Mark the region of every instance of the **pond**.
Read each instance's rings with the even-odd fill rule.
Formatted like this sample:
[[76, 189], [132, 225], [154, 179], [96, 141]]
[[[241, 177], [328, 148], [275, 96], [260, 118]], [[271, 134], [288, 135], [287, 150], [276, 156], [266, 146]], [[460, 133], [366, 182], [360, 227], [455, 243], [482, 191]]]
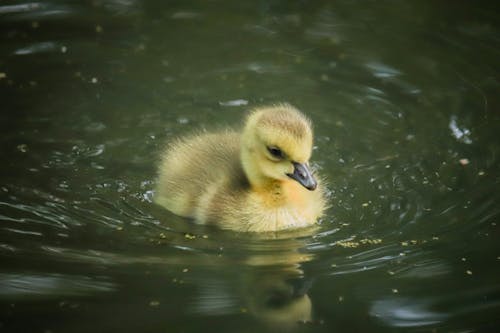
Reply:
[[[209, 329], [216, 332], [491, 332], [500, 330], [500, 180], [499, 9], [495, 2], [375, 1], [206, 1], [100, 0], [75, 2], [55, 0], [38, 2], [4, 1], [0, 4], [1, 181], [0, 186], [0, 331], [6, 332], [198, 332]], [[239, 126], [249, 108], [281, 102], [289, 102], [307, 114], [314, 122], [315, 140], [312, 164], [327, 182], [329, 208], [314, 232], [281, 232], [271, 237], [198, 225], [153, 204], [158, 158], [167, 141], [196, 130]]]

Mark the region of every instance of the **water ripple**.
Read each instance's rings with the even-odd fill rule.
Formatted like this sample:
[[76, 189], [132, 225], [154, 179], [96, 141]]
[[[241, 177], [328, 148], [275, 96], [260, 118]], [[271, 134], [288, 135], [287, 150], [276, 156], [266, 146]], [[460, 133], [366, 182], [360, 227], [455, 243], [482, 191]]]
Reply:
[[91, 277], [79, 275], [55, 274], [45, 273], [47, 274], [31, 274], [25, 273], [21, 274], [7, 273], [0, 273], [0, 297], [12, 299], [19, 298], [32, 298], [41, 297], [45, 298], [48, 296], [54, 297], [69, 296], [82, 296], [105, 292], [113, 292], [118, 286], [114, 283], [101, 278]]
[[431, 325], [439, 323], [445, 320], [449, 316], [446, 314], [432, 311], [432, 302], [425, 300], [419, 300], [414, 298], [410, 299], [404, 298], [394, 298], [396, 297], [375, 301], [371, 306], [370, 313], [371, 315], [380, 319], [393, 327], [418, 327]]

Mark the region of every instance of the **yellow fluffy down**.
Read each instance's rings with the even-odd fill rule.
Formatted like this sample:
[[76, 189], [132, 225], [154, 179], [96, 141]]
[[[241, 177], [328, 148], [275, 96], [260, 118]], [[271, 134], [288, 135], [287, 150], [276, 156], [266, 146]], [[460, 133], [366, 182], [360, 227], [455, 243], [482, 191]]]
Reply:
[[177, 215], [193, 218], [198, 223], [213, 224], [223, 228], [237, 231], [260, 232], [269, 232], [306, 227], [314, 225], [325, 209], [325, 192], [322, 183], [311, 172], [309, 181], [315, 183], [309, 189], [292, 175], [298, 171], [294, 169], [299, 163], [308, 171], [313, 142], [311, 123], [301, 112], [286, 103], [272, 106], [258, 108], [249, 113], [242, 131], [229, 130], [218, 132], [197, 134], [181, 138], [169, 144], [162, 155], [158, 173], [155, 201]]

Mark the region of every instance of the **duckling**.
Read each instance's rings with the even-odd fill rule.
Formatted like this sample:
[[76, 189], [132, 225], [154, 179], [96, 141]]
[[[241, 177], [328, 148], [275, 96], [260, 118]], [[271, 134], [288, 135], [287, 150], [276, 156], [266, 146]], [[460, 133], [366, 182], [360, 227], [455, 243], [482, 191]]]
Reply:
[[257, 108], [251, 111], [247, 117], [242, 131], [226, 130], [221, 132], [197, 134], [182, 138], [169, 145], [162, 156], [159, 168], [155, 201], [177, 215], [192, 218], [197, 222], [203, 224], [213, 224], [225, 229], [250, 232], [270, 232], [301, 228], [314, 225], [325, 209], [325, 193], [322, 185], [313, 174], [309, 164], [313, 143], [313, 133], [310, 119], [288, 103]]

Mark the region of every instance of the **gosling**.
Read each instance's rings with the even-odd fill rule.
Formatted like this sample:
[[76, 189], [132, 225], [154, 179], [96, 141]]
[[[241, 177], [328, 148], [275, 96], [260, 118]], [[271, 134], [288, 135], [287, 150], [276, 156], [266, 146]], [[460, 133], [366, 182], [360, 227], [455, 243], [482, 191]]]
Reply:
[[182, 138], [170, 144], [162, 155], [160, 163], [155, 202], [178, 215], [191, 218], [202, 224], [213, 224], [225, 229], [248, 232], [271, 232], [308, 227], [314, 225], [325, 209], [326, 200], [323, 186], [314, 176], [309, 165], [313, 144], [313, 133], [310, 120], [293, 106], [285, 104], [257, 108], [248, 114], [242, 133], [231, 130], [213, 133], [203, 133]]

